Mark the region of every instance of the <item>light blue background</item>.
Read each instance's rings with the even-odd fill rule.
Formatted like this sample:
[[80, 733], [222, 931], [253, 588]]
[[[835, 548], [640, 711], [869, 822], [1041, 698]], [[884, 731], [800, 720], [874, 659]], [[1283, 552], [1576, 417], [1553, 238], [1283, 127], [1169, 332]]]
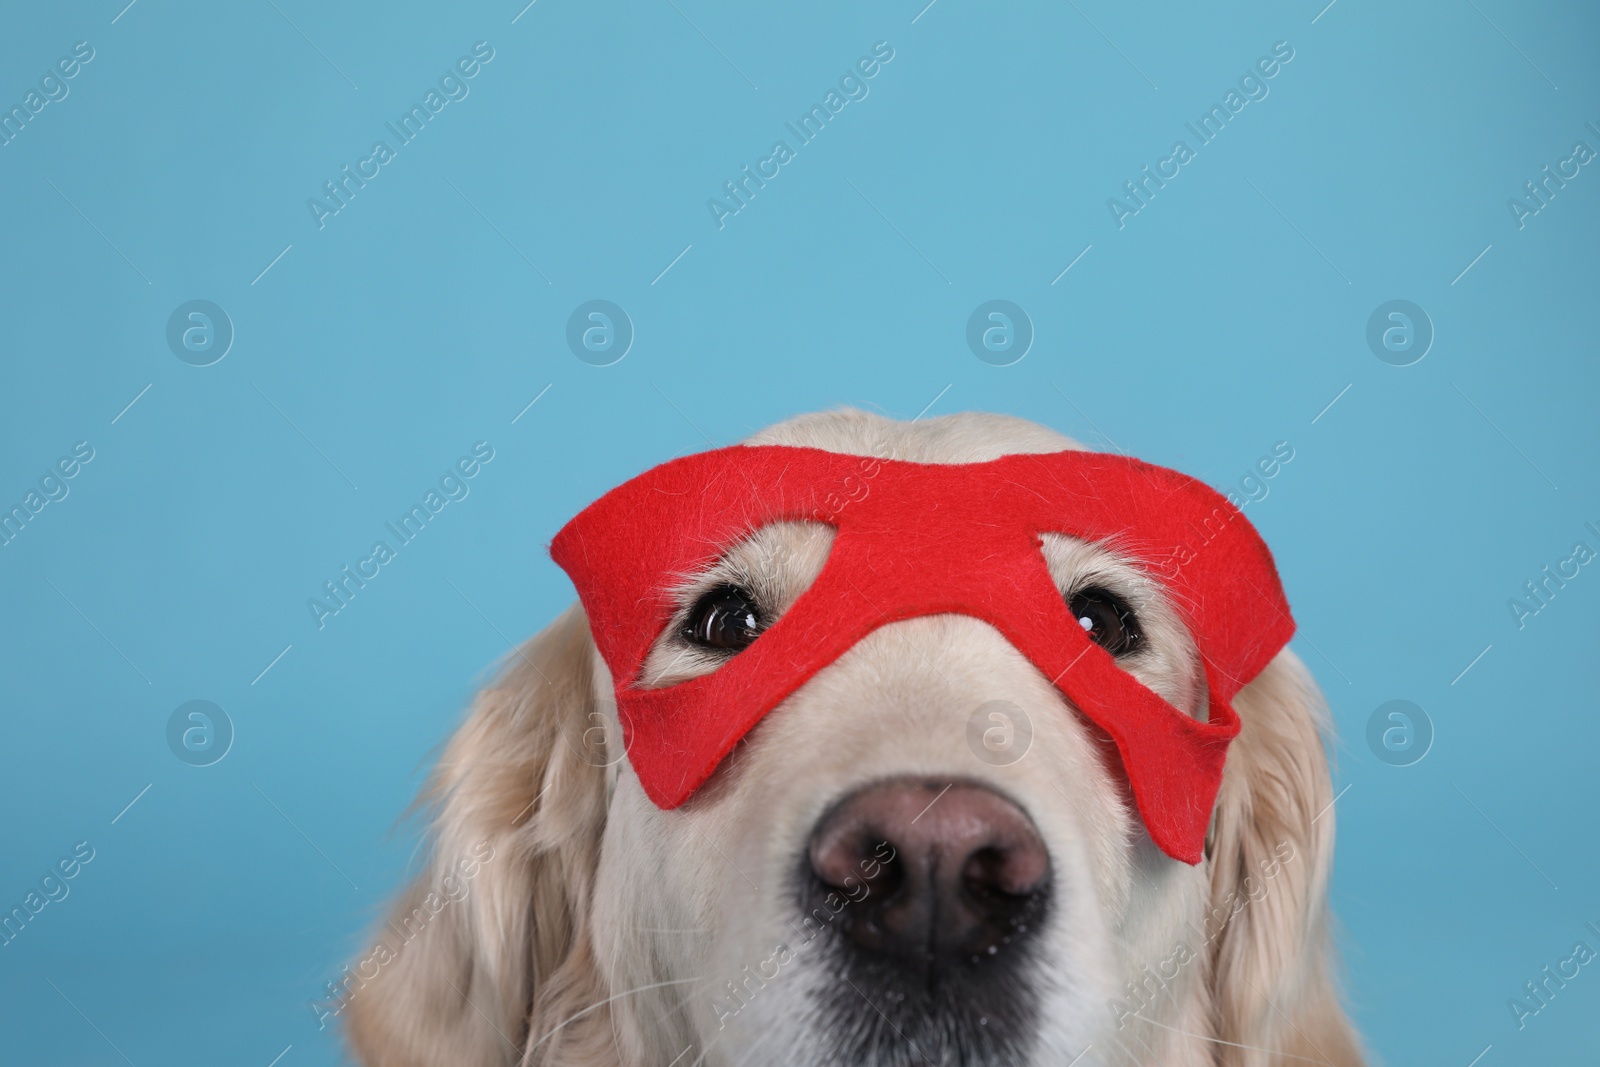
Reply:
[[[66, 6], [7, 4], [0, 39], [0, 100], [9, 109], [79, 39], [97, 54], [1, 154], [0, 502], [10, 507], [79, 439], [97, 456], [0, 556], [4, 633], [0, 904], [14, 906], [79, 839], [97, 856], [0, 956], [0, 1059], [47, 1064], [256, 1064], [334, 1064], [341, 1052], [308, 1010], [414, 860], [415, 827], [395, 823], [489, 667], [573, 597], [544, 547], [563, 520], [605, 489], [652, 464], [807, 410], [854, 403], [906, 418], [968, 409], [1010, 412], [1230, 487], [1279, 440], [1296, 454], [1247, 512], [1273, 546], [1302, 630], [1294, 645], [1325, 687], [1336, 719], [1339, 850], [1332, 894], [1354, 1017], [1383, 1062], [1493, 1067], [1591, 1061], [1600, 1042], [1600, 970], [1590, 966], [1519, 1033], [1506, 1001], [1600, 922], [1597, 566], [1590, 565], [1519, 631], [1506, 602], [1600, 521], [1595, 398], [1600, 169], [1591, 163], [1519, 231], [1505, 202], [1580, 139], [1600, 150], [1600, 17], [1591, 5], [1472, 0], [1148, 6], [1091, 1], [1011, 8], [952, 0], [759, 8], [693, 0], [581, 5], [560, 1], [412, 5], [98, 0]], [[497, 451], [471, 488], [319, 632], [305, 604], [480, 439]], [[719, 232], [705, 204], [880, 39], [896, 51], [869, 87]], [[496, 57], [321, 231], [305, 204], [481, 39]], [[1105, 204], [1282, 39], [1295, 59], [1120, 231]], [[617, 301], [638, 330], [631, 353], [610, 368], [580, 363], [563, 341], [567, 315], [592, 297]], [[993, 297], [1018, 302], [1038, 332], [1027, 358], [1003, 369], [978, 361], [963, 340], [968, 313]], [[172, 709], [197, 697], [225, 707], [238, 732], [231, 753], [207, 769], [181, 764], [163, 737]], [[1363, 339], [1369, 313], [1394, 297], [1420, 303], [1438, 332], [1427, 358], [1403, 369], [1379, 361]], [[197, 369], [166, 348], [168, 314], [196, 297], [226, 308], [238, 334], [225, 360]], [[1367, 716], [1396, 697], [1422, 705], [1438, 735], [1420, 764], [1385, 766], [1365, 744]]]

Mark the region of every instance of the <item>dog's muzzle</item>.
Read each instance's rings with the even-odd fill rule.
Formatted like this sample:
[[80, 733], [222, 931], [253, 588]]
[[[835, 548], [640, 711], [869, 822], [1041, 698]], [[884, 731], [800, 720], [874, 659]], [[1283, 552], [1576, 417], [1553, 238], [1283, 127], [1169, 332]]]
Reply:
[[1027, 814], [1009, 799], [982, 784], [896, 778], [865, 787], [841, 800], [817, 822], [801, 865], [799, 903], [807, 918], [825, 917], [831, 979], [821, 997], [839, 1062], [899, 1063], [948, 1062], [999, 1064], [1020, 1062], [1037, 1025], [1038, 993], [1030, 972], [1029, 946], [1048, 918], [1054, 887], [1048, 849]]

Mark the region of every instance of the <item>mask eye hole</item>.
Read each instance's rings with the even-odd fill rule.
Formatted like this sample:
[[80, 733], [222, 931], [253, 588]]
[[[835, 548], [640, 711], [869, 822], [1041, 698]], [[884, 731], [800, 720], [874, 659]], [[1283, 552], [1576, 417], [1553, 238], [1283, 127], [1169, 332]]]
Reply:
[[739, 585], [725, 584], [716, 587], [703, 594], [691, 608], [681, 631], [682, 637], [693, 645], [718, 652], [737, 653], [751, 645], [766, 627], [754, 594]]
[[1143, 646], [1145, 638], [1137, 616], [1122, 598], [1102, 587], [1094, 586], [1075, 592], [1067, 601], [1073, 617], [1093, 641], [1114, 656], [1123, 656], [1136, 651]]

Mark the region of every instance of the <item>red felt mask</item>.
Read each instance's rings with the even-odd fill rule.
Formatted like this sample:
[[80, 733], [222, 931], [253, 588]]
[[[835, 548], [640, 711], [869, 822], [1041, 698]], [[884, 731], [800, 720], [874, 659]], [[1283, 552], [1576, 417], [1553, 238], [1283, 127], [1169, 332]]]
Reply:
[[[1287, 642], [1295, 630], [1271, 556], [1251, 524], [1217, 492], [1184, 474], [1117, 455], [1079, 451], [1018, 455], [970, 464], [926, 464], [783, 446], [735, 446], [669, 461], [610, 491], [567, 524], [552, 541], [551, 555], [575, 583], [600, 652], [612, 673], [627, 754], [645, 792], [662, 809], [679, 806], [710, 776], [729, 751], [771, 709], [878, 626], [941, 612], [969, 615], [992, 625], [1115, 744], [1135, 802], [1153, 842], [1174, 859], [1199, 863], [1228, 745], [1241, 727], [1230, 701]], [[658, 689], [639, 686], [641, 665], [677, 609], [674, 589], [764, 524], [787, 520], [823, 521], [837, 530], [829, 557], [817, 579], [767, 631], [714, 672]], [[1102, 544], [1159, 580], [1198, 644], [1209, 694], [1207, 722], [1195, 721], [1140, 683], [1085, 634], [1048, 572], [1039, 536], [1048, 531]]]

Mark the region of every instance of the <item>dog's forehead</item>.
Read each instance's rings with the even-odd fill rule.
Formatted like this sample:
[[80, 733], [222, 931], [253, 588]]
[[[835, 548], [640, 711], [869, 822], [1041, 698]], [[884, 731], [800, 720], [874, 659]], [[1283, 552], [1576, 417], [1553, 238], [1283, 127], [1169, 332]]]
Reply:
[[[855, 408], [802, 414], [764, 428], [742, 441], [748, 446], [775, 445], [811, 448], [842, 455], [898, 459], [930, 464], [959, 464], [985, 462], [1007, 455], [1053, 453], [1063, 451], [1092, 451], [1078, 441], [1040, 424], [1014, 416], [981, 412], [963, 412], [910, 421], [897, 420]], [[832, 538], [834, 529], [821, 521], [790, 520], [758, 525], [742, 540], [730, 547], [724, 560], [776, 574], [810, 571], [806, 563], [787, 554], [789, 549], [818, 537]], [[1114, 561], [1108, 554], [1101, 561]]]
[[845, 455], [870, 456], [933, 464], [958, 464], [983, 462], [1014, 454], [1041, 454], [1065, 451], [1089, 451], [1079, 442], [1048, 428], [1021, 418], [989, 413], [967, 412], [905, 422], [853, 409], [799, 415], [764, 429], [744, 440], [746, 445], [784, 445], [813, 448]]

